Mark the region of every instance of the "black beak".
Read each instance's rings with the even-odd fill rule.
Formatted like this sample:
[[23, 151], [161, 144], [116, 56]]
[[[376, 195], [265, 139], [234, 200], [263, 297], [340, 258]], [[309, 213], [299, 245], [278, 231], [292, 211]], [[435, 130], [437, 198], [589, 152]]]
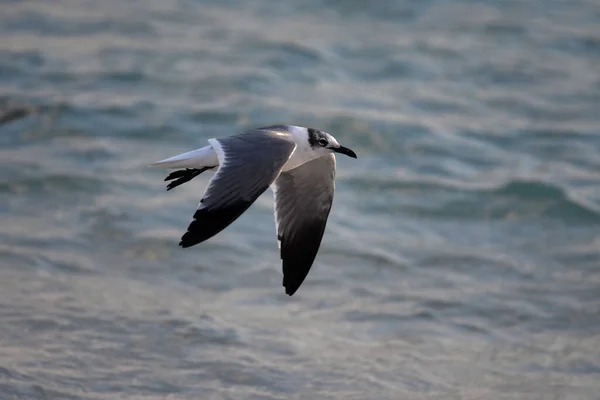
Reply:
[[347, 155], [348, 156], [356, 159], [357, 157], [356, 153], [350, 149], [343, 146], [338, 147], [340, 148], [333, 148], [332, 150], [335, 152]]

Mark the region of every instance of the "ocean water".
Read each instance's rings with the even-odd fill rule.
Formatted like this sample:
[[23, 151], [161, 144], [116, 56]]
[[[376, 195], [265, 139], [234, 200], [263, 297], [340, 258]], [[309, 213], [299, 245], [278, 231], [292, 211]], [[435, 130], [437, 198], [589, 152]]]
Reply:
[[[2, 1], [0, 8], [0, 400], [17, 399], [598, 399], [600, 394], [600, 3], [592, 0], [467, 1], [419, 0], [364, 2], [345, 0], [272, 1], [116, 0]], [[306, 281], [292, 298], [284, 294], [273, 221], [271, 192], [265, 193], [250, 210], [223, 233], [186, 251], [176, 246], [211, 175], [205, 174], [169, 193], [164, 190], [165, 171], [147, 168], [148, 163], [205, 145], [207, 139], [278, 122], [327, 130], [359, 154], [358, 160], [338, 157], [337, 192], [320, 253]]]

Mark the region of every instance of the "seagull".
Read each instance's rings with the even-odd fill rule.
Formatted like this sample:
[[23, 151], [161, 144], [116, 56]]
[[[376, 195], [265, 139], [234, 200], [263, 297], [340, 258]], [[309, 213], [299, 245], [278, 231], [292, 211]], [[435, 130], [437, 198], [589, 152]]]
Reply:
[[187, 248], [206, 241], [220, 232], [233, 222], [253, 204], [258, 197], [270, 186], [274, 194], [274, 209], [277, 237], [282, 261], [283, 283], [286, 294], [293, 296], [307, 276], [318, 252], [334, 197], [335, 152], [357, 159], [356, 153], [348, 148], [341, 146], [333, 136], [318, 129], [289, 125], [273, 125], [250, 130], [230, 137], [208, 139], [208, 146], [159, 161], [150, 165], [177, 170], [165, 177], [168, 191], [189, 181], [207, 170], [216, 170], [201, 199], [186, 233], [182, 236], [179, 246]]

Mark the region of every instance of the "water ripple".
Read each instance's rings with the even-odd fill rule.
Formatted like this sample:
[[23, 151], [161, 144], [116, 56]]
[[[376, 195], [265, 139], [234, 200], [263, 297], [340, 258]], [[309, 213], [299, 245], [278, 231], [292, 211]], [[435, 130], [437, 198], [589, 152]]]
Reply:
[[[1, 2], [0, 19], [0, 167], [0, 338], [0, 393], [11, 398], [43, 399], [232, 398], [368, 398], [500, 398], [598, 397], [598, 317], [600, 186], [598, 38], [598, 2], [581, 0], [573, 4], [535, 0], [528, 2], [413, 1], [372, 3], [366, 8], [356, 2], [317, 0], [300, 3], [267, 1], [55, 1]], [[359, 153], [358, 161], [339, 157], [334, 205], [317, 260], [300, 291], [292, 299], [281, 290], [281, 270], [272, 217], [272, 195], [267, 193], [225, 232], [198, 247], [182, 251], [177, 245], [211, 176], [206, 174], [173, 192], [164, 192], [164, 171], [147, 168], [149, 163], [205, 144], [207, 139], [274, 122], [322, 127]]]

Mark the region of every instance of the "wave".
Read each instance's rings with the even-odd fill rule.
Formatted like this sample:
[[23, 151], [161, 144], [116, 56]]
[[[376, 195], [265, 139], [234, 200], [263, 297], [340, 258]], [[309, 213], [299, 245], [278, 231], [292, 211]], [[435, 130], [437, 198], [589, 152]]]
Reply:
[[557, 183], [539, 180], [510, 179], [500, 182], [487, 182], [483, 181], [467, 182], [448, 178], [414, 177], [402, 180], [382, 179], [363, 177], [352, 177], [345, 182], [367, 193], [377, 191], [379, 197], [386, 200], [375, 204], [373, 211], [387, 212], [394, 211], [423, 217], [481, 219], [527, 218], [540, 217], [568, 221], [600, 222], [600, 206], [593, 201], [576, 195], [573, 191]]

